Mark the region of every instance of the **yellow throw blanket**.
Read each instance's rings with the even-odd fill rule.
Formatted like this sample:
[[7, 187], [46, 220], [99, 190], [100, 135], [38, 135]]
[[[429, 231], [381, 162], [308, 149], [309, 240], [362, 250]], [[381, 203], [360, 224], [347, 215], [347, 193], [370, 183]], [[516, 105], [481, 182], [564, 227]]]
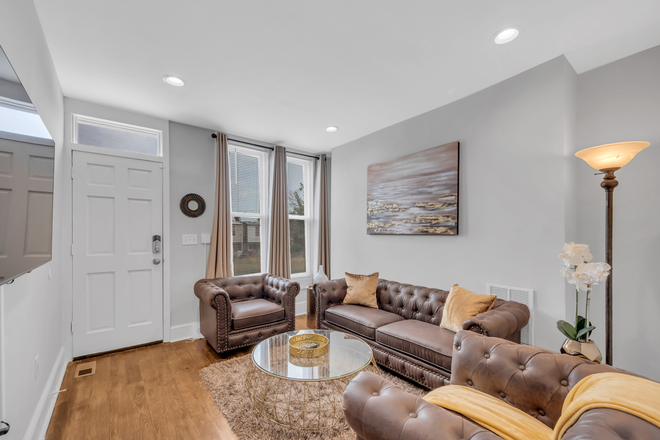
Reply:
[[600, 373], [585, 377], [570, 391], [565, 400], [562, 409], [562, 414], [555, 427], [554, 431], [553, 440], [561, 439], [566, 430], [572, 426], [585, 411], [596, 408], [609, 408], [619, 410], [634, 415], [660, 427], [660, 384], [643, 378], [617, 373]]
[[553, 433], [551, 428], [522, 411], [488, 394], [464, 386], [448, 385], [434, 390], [424, 396], [424, 400], [434, 404], [461, 414], [506, 440], [550, 440]]
[[562, 408], [562, 414], [556, 425], [554, 430], [528, 414], [494, 397], [468, 387], [452, 385], [442, 387], [432, 391], [424, 397], [426, 401], [461, 414], [506, 440], [559, 440], [584, 412], [594, 408], [611, 408], [634, 415], [660, 427], [660, 383], [637, 377], [616, 373], [600, 373], [585, 377], [568, 393]]

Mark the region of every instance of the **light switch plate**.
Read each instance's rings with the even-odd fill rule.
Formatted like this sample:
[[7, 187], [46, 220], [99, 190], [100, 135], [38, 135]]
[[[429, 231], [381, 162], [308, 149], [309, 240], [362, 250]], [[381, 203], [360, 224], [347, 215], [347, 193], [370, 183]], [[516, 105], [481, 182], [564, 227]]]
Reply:
[[210, 244], [211, 240], [211, 234], [201, 234], [201, 243], [204, 244]]
[[197, 234], [182, 234], [182, 245], [194, 245], [198, 244]]

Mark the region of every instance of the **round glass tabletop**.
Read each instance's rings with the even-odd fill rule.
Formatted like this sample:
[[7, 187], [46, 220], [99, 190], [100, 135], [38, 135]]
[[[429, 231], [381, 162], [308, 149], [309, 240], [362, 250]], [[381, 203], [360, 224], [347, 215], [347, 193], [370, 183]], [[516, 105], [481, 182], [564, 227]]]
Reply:
[[[257, 344], [252, 351], [252, 359], [255, 365], [267, 373], [284, 378], [295, 380], [306, 380], [315, 381], [333, 379], [348, 375], [364, 369], [372, 360], [372, 349], [364, 342], [358, 338], [341, 332], [325, 330], [301, 330], [279, 334]], [[326, 336], [329, 340], [329, 349], [327, 353], [321, 356], [313, 358], [302, 358], [290, 354], [288, 341], [293, 336], [306, 333], [312, 333]]]

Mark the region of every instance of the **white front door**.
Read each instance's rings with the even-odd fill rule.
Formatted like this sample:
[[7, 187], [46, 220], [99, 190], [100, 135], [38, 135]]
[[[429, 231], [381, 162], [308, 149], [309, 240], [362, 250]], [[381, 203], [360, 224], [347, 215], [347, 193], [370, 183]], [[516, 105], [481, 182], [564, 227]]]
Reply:
[[76, 151], [73, 156], [73, 357], [109, 351], [156, 341], [163, 339], [162, 316], [163, 280], [162, 249], [155, 253], [154, 236], [162, 236], [163, 213], [162, 208], [162, 164], [158, 162]]

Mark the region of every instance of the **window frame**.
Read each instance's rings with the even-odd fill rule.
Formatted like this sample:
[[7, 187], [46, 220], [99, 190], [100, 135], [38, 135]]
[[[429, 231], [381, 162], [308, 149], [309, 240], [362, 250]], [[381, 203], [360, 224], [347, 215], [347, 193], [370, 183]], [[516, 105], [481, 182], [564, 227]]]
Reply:
[[[266, 235], [265, 233], [268, 223], [268, 174], [269, 170], [268, 163], [268, 153], [229, 142], [227, 159], [229, 164], [231, 164], [230, 157], [231, 152], [238, 152], [238, 153], [255, 157], [259, 160], [259, 189], [260, 193], [259, 208], [259, 214], [252, 213], [236, 212], [232, 210], [231, 189], [231, 181], [230, 184], [230, 215], [232, 232], [231, 249], [231, 255], [232, 273], [236, 276], [234, 265], [234, 236], [233, 220], [235, 217], [252, 218], [259, 219], [260, 223], [259, 231], [260, 255], [261, 271], [256, 273], [244, 274], [239, 276], [256, 275], [267, 272], [267, 256], [264, 252], [268, 244], [261, 242]], [[231, 170], [228, 178], [231, 179]]]
[[[306, 272], [302, 273], [291, 273], [291, 279], [307, 278], [313, 275], [311, 267], [311, 240], [313, 212], [314, 207], [313, 204], [313, 161], [287, 155], [287, 184], [288, 182], [288, 163], [303, 166], [303, 177], [304, 193], [305, 215], [296, 215], [288, 214], [289, 220], [304, 220], [305, 232], [305, 264]], [[292, 264], [292, 258], [290, 253], [290, 264]], [[287, 185], [287, 196], [289, 190]]]

